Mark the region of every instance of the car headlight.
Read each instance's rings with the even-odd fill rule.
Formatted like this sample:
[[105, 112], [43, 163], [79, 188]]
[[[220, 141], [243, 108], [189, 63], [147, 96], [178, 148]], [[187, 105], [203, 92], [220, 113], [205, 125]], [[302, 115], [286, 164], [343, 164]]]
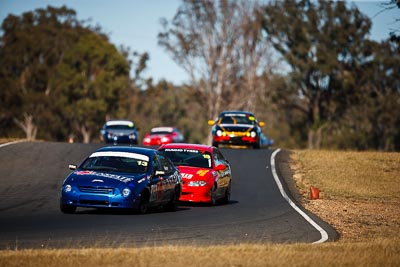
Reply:
[[129, 196], [129, 195], [131, 191], [129, 188], [124, 188], [122, 191], [122, 195], [125, 197]]
[[109, 139], [113, 138], [113, 134], [109, 133], [107, 134], [107, 138], [109, 138]]
[[68, 184], [67, 183], [64, 187], [64, 192], [68, 193], [69, 192], [72, 190], [72, 186]]
[[166, 142], [170, 142], [170, 138], [165, 136], [161, 138], [161, 142], [164, 142], [162, 143]]
[[257, 133], [255, 131], [251, 131], [250, 136], [253, 138], [257, 136]]
[[188, 187], [189, 186], [197, 187], [204, 186], [207, 184], [206, 181], [200, 180], [198, 181], [191, 181], [188, 183]]
[[222, 136], [222, 131], [221, 130], [217, 130], [216, 133], [217, 136]]
[[129, 137], [131, 139], [136, 139], [136, 136], [134, 134], [130, 134]]

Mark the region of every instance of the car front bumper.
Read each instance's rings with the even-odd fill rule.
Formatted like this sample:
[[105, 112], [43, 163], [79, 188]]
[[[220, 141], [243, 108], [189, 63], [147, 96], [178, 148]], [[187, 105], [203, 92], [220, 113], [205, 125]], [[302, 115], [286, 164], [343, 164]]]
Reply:
[[225, 145], [230, 145], [247, 146], [251, 146], [256, 144], [259, 142], [259, 138], [257, 137], [238, 136], [213, 136], [213, 142], [218, 144]]
[[63, 194], [60, 199], [60, 204], [78, 207], [106, 208], [116, 208], [137, 209], [139, 201], [135, 198], [131, 196], [132, 197], [124, 197], [120, 195], [118, 196], [112, 195], [84, 194], [73, 195], [71, 194]]
[[179, 201], [186, 202], [207, 202], [207, 203], [211, 201], [211, 187], [207, 186], [201, 186], [197, 187], [189, 186], [183, 186], [182, 189], [181, 195], [179, 199]]

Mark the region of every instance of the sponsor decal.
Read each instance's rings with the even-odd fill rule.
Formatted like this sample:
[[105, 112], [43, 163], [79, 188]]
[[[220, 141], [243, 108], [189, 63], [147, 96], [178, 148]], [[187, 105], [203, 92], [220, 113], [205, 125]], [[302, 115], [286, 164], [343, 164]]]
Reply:
[[148, 162], [149, 161], [149, 157], [145, 155], [134, 153], [127, 152], [109, 151], [104, 151], [102, 152], [96, 152], [90, 155], [90, 158], [95, 157], [107, 156], [118, 157], [123, 157], [136, 159], [146, 161]]
[[199, 176], [204, 176], [210, 171], [208, 170], [200, 170], [195, 173]]
[[[74, 173], [77, 175], [94, 175], [107, 178], [118, 180], [122, 182], [127, 183], [133, 180], [132, 178], [122, 176], [113, 174], [105, 173], [90, 171], [78, 171]], [[92, 182], [96, 180], [99, 181], [103, 181], [101, 180], [93, 179]]]
[[180, 152], [198, 153], [202, 153], [199, 150], [191, 149], [174, 148], [166, 148], [165, 151]]
[[182, 178], [186, 179], [190, 179], [195, 175], [186, 173], [181, 173], [182, 177]]

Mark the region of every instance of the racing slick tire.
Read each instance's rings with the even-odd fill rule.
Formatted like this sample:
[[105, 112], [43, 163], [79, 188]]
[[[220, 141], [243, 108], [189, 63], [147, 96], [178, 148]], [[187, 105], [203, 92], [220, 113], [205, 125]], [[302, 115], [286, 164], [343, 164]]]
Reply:
[[142, 192], [139, 202], [137, 210], [138, 215], [139, 214], [146, 214], [148, 212], [149, 208], [149, 194], [145, 192]]
[[216, 195], [217, 188], [216, 184], [214, 184], [210, 192], [210, 204], [213, 206], [217, 204], [217, 200]]
[[168, 211], [174, 212], [177, 211], [178, 207], [178, 201], [180, 193], [180, 192], [179, 188], [176, 188], [174, 193], [169, 203], [165, 206], [165, 210]]
[[72, 205], [60, 204], [60, 208], [61, 212], [65, 213], [66, 214], [71, 214], [75, 213], [77, 207]]
[[225, 195], [223, 199], [222, 200], [223, 203], [225, 204], [229, 204], [231, 195], [231, 182], [229, 182], [229, 184], [225, 192]]

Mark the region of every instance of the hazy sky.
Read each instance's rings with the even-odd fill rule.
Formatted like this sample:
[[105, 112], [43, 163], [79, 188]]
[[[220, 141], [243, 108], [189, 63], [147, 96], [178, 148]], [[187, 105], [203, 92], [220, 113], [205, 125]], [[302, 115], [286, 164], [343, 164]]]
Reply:
[[[158, 44], [157, 35], [162, 29], [160, 22], [160, 18], [172, 19], [181, 3], [181, 0], [0, 0], [0, 22], [2, 22], [8, 14], [13, 14], [18, 16], [25, 12], [40, 8], [44, 8], [49, 5], [57, 7], [64, 5], [76, 11], [78, 19], [83, 20], [91, 19], [90, 25], [100, 25], [104, 32], [108, 34], [111, 42], [118, 46], [122, 45], [140, 53], [149, 52], [150, 58], [144, 77], [153, 77], [155, 82], [161, 79], [165, 79], [178, 84], [188, 79], [186, 73], [175, 64], [167, 53]], [[379, 41], [388, 37], [391, 29], [395, 27], [400, 28], [399, 23], [394, 24], [395, 18], [400, 19], [400, 9], [396, 9], [379, 13], [383, 8], [379, 5], [390, 0], [375, 1], [370, 0], [368, 1], [346, 1], [350, 3], [354, 2], [363, 13], [370, 17], [373, 23], [373, 27], [371, 33], [371, 38]]]

